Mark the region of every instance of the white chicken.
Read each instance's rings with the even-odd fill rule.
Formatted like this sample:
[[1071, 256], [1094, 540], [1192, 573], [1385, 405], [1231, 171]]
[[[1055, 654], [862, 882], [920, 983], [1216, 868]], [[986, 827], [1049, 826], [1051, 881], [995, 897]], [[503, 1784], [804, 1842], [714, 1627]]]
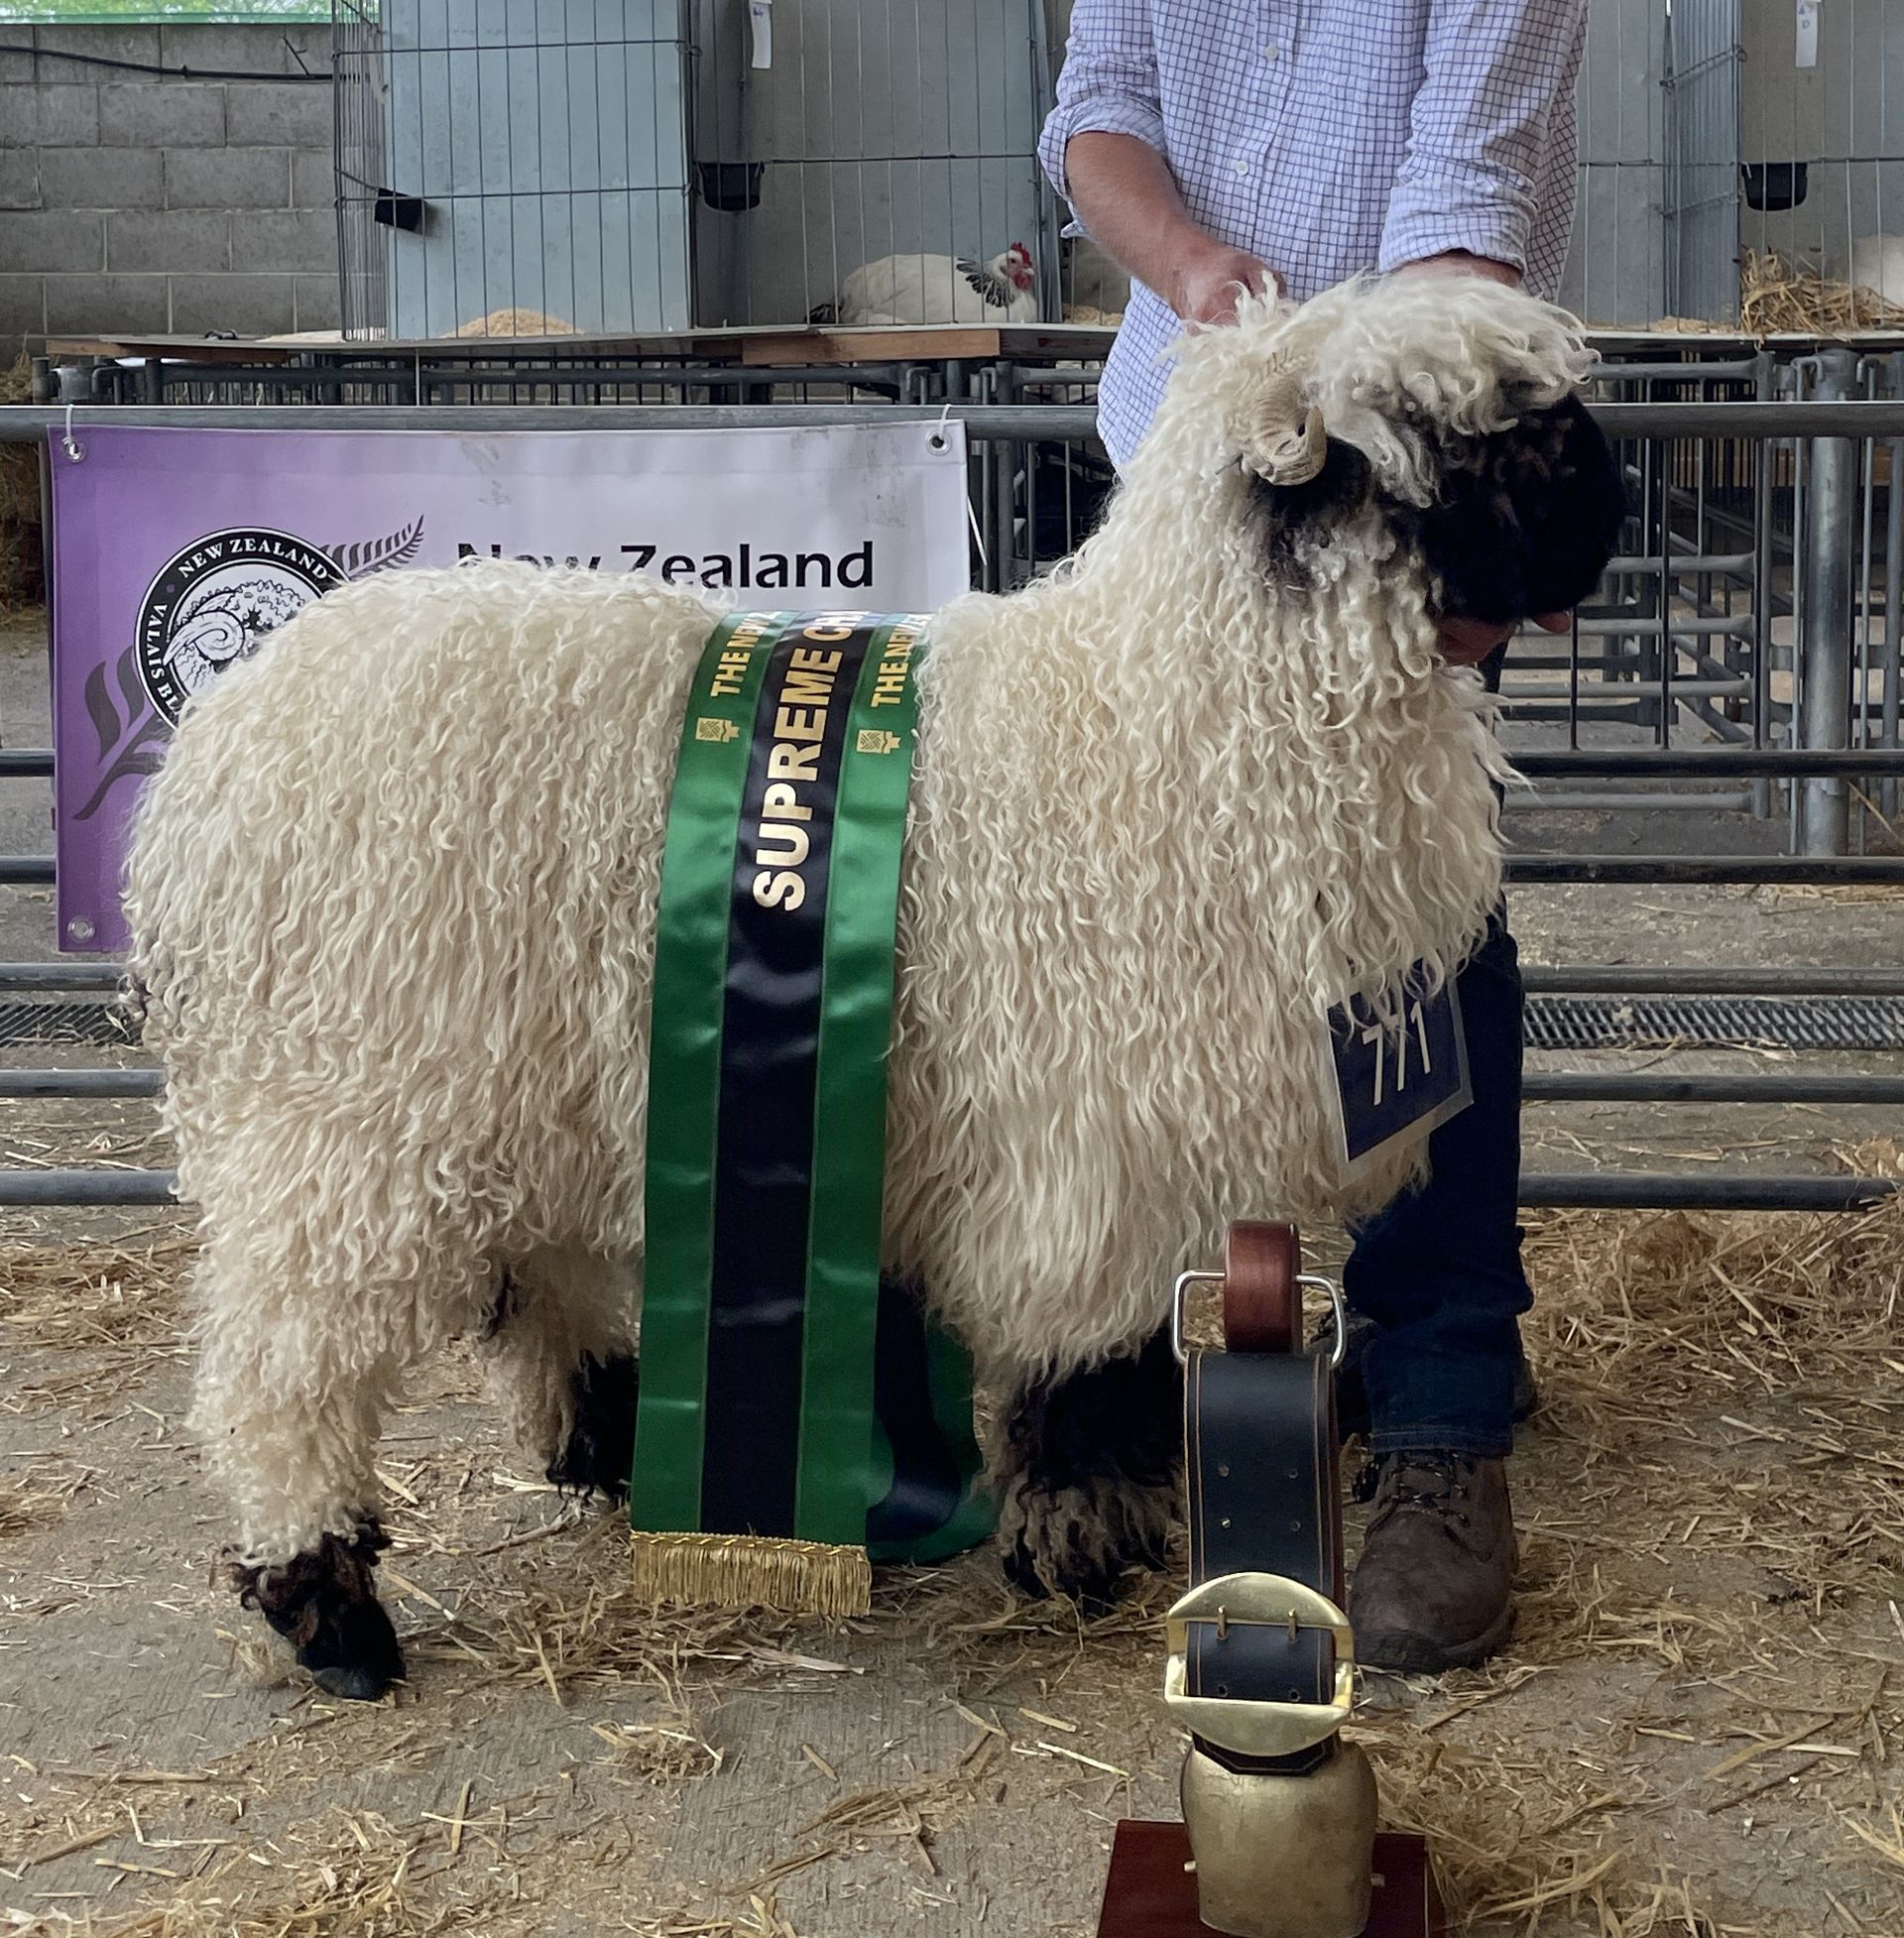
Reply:
[[986, 263], [934, 254], [895, 254], [860, 267], [844, 278], [836, 304], [822, 305], [809, 313], [809, 322], [849, 325], [915, 325], [972, 323], [1019, 323], [1037, 320], [1036, 261], [1023, 243], [1017, 241]]
[[1904, 235], [1874, 235], [1861, 238], [1851, 243], [1847, 282], [1889, 305], [1904, 308]]

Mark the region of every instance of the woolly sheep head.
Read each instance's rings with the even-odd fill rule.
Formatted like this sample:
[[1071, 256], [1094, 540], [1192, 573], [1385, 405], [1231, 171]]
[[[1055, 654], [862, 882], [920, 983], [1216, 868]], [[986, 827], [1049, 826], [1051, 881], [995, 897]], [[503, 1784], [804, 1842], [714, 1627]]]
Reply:
[[1266, 522], [1269, 570], [1287, 579], [1326, 559], [1332, 534], [1365, 509], [1376, 513], [1437, 580], [1442, 614], [1509, 624], [1542, 612], [1569, 610], [1590, 595], [1615, 548], [1626, 501], [1614, 455], [1576, 393], [1593, 360], [1575, 319], [1548, 303], [1480, 279], [1450, 276], [1356, 281], [1296, 306], [1261, 298], [1245, 302], [1235, 327], [1199, 333], [1185, 345], [1186, 409], [1222, 425], [1221, 469], [1244, 477]]

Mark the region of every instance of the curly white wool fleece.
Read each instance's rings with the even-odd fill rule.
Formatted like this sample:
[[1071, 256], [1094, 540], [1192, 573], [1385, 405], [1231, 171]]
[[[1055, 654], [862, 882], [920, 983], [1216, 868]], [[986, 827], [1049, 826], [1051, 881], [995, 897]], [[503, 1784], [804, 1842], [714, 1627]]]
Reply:
[[[1406, 1181], [1406, 1158], [1346, 1193], [1337, 1180], [1317, 1046], [1320, 1015], [1353, 989], [1384, 992], [1419, 958], [1446, 972], [1478, 941], [1500, 888], [1493, 750], [1479, 680], [1439, 663], [1425, 571], [1368, 509], [1331, 528], [1300, 589], [1265, 577], [1262, 518], [1237, 461], [1273, 359], [1286, 353], [1330, 422], [1398, 496], [1424, 496], [1433, 473], [1402, 407], [1477, 431], [1565, 393], [1586, 365], [1572, 321], [1527, 298], [1431, 282], [1346, 288], [1294, 309], [1261, 303], [1185, 347], [1160, 415], [1103, 528], [1066, 568], [1011, 598], [963, 597], [936, 615], [920, 679], [920, 737], [900, 922], [898, 1019], [892, 1062], [888, 1246], [995, 1373], [1062, 1370], [1137, 1341], [1159, 1322], [1174, 1273], [1211, 1259], [1227, 1219], [1364, 1210]], [[566, 1367], [629, 1332], [639, 1271], [648, 1007], [659, 856], [683, 696], [715, 608], [647, 579], [487, 563], [375, 577], [311, 605], [190, 709], [139, 814], [128, 901], [185, 1195], [202, 1206], [200, 1419], [240, 1504], [250, 1552], [281, 1559], [366, 1506], [376, 1413], [407, 1363], [487, 1315], [502, 1266], [522, 1287], [522, 1314], [497, 1339], [505, 1388], [539, 1440], [560, 1433]]]

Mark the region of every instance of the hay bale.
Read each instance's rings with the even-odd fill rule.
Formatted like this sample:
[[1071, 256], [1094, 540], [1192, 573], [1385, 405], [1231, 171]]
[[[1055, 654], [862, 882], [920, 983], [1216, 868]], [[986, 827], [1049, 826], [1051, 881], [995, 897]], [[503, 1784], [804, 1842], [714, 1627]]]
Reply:
[[1760, 337], [1775, 333], [1838, 335], [1863, 329], [1904, 327], [1904, 306], [1888, 301], [1875, 291], [1827, 276], [1774, 251], [1745, 251], [1740, 272], [1740, 320], [1743, 330]]
[[459, 338], [490, 337], [536, 337], [578, 334], [575, 326], [561, 319], [535, 310], [513, 307], [503, 307], [461, 324], [454, 333]]

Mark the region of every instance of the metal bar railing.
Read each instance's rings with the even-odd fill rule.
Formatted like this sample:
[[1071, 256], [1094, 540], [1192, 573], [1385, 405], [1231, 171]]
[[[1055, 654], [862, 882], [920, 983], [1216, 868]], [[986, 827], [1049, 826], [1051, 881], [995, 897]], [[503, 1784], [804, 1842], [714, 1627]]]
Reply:
[[[1840, 733], [1833, 660], [1851, 650], [1849, 532], [1859, 497], [1854, 474], [1836, 509], [1829, 476], [1834, 447], [1851, 453], [1885, 439], [1904, 453], [1904, 400], [1857, 398], [1816, 376], [1803, 400], [1652, 401], [1592, 406], [1608, 436], [1643, 445], [1648, 510], [1632, 553], [1615, 561], [1615, 576], [1645, 582], [1623, 609], [1583, 620], [1556, 694], [1591, 708], [1636, 706], [1666, 742], [1678, 706], [1735, 715], [1752, 744], [1714, 748], [1529, 750], [1515, 758], [1523, 776], [1543, 780], [1794, 782], [1806, 812], [1845, 798], [1844, 782], [1904, 780], [1904, 750], [1897, 749], [1897, 600], [1887, 595], [1884, 690], [1875, 700], [1862, 680]], [[307, 430], [418, 429], [437, 433], [875, 424], [938, 421], [939, 403], [431, 403], [416, 406], [342, 403], [0, 407], [0, 443], [106, 425]], [[1873, 1202], [1894, 1187], [1877, 1178], [1530, 1173], [1522, 1182], [1527, 1204], [1833, 1210]], [[1806, 840], [1832, 851], [1786, 856], [1525, 856], [1509, 861], [1508, 878], [1519, 883], [1728, 883], [1904, 882], [1904, 856], [1849, 856], [1830, 826]], [[1609, 1103], [1894, 1105], [1904, 1099], [1904, 1078], [1879, 1075], [1713, 1076], [1537, 1071], [1526, 1079], [1529, 1104]], [[1527, 988], [1585, 993], [1904, 996], [1904, 973], [1875, 969], [1589, 967], [1528, 970]], [[1012, 546], [1012, 472], [998, 457], [1008, 444], [1095, 445], [1094, 405], [994, 403], [977, 383], [947, 407], [980, 444], [989, 536], [1003, 557]], [[0, 1170], [0, 1206], [154, 1204], [170, 1199], [175, 1175], [164, 1170]], [[1797, 529], [1769, 539], [1769, 509], [1792, 482], [1770, 459], [1701, 466], [1697, 505], [1667, 439], [1790, 440], [1798, 447], [1803, 504]], [[138, 1098], [160, 1094], [161, 1072], [137, 1069], [0, 1070], [0, 1098]], [[0, 989], [109, 993], [120, 981], [118, 964], [0, 964]], [[1771, 695], [1775, 620], [1793, 620], [1800, 688], [1791, 700]], [[670, 397], [708, 379], [690, 370], [603, 371], [601, 379]], [[51, 749], [0, 750], [0, 779], [50, 777]], [[0, 884], [53, 882], [51, 857], [0, 857]], [[510, 373], [528, 386], [564, 384], [572, 374], [555, 368]], [[846, 367], [802, 372], [801, 381], [854, 383]], [[1772, 581], [1785, 562], [1808, 584], [1795, 595]], [[1032, 528], [1036, 509], [1027, 457], [1023, 519]], [[1852, 747], [1853, 725], [1872, 739], [1881, 719], [1884, 746]], [[503, 382], [494, 372], [470, 371], [443, 384]], [[1813, 745], [1769, 746], [1791, 724]], [[1834, 571], [1844, 577], [1850, 606], [1832, 597]], [[1579, 638], [1620, 645], [1583, 657]], [[1895, 532], [1901, 489], [1894, 473], [1889, 504]], [[1900, 548], [1893, 538], [1885, 561], [1894, 583]], [[749, 383], [795, 375], [749, 371]], [[1707, 485], [1731, 496], [1707, 507]], [[1863, 593], [1868, 647], [1871, 587]]]
[[[1904, 998], [1904, 971], [1862, 966], [1819, 965], [1776, 967], [1753, 965], [1526, 965], [1521, 974], [1528, 993], [1729, 995], [1755, 995], [1795, 997], [1857, 996]], [[0, 962], [0, 992], [66, 993], [115, 993], [124, 979], [124, 965], [115, 958], [87, 961]]]
[[[1904, 777], [1904, 748], [1799, 749], [1752, 749], [1744, 747], [1712, 749], [1508, 750], [1516, 772], [1526, 779], [1718, 779], [1889, 776]], [[52, 777], [55, 757], [52, 749], [0, 750], [0, 779]]]
[[1508, 750], [1508, 757], [1519, 774], [1527, 779], [1675, 779], [1849, 777], [1886, 774], [1904, 776], [1904, 748], [1809, 748], [1787, 749], [1727, 747], [1684, 749]]
[[1562, 1072], [1533, 1072], [1523, 1077], [1523, 1101], [1530, 1103], [1658, 1103], [1712, 1105], [1759, 1104], [1764, 1105], [1829, 1104], [1844, 1106], [1882, 1106], [1904, 1104], [1904, 1076], [1866, 1075], [1744, 1075]]
[[[1832, 884], [1904, 883], [1904, 856], [1798, 855], [1794, 856], [1509, 856], [1504, 863], [1504, 880], [1517, 885], [1572, 883], [1678, 885]], [[0, 886], [49, 885], [57, 880], [53, 856], [0, 857]]]
[[0, 1100], [37, 1099], [128, 1099], [157, 1096], [164, 1090], [163, 1072], [154, 1068], [73, 1068], [0, 1069]]
[[[1516, 771], [1525, 779], [1713, 779], [1892, 776], [1904, 778], [1904, 748], [1754, 749], [1741, 747], [1689, 749], [1508, 750]], [[0, 750], [0, 779], [52, 778], [55, 758], [52, 749]]]
[[[943, 411], [962, 422], [974, 437], [1095, 441], [1096, 410], [1092, 406], [1003, 405], [951, 401], [941, 409], [839, 403], [745, 405], [658, 404], [565, 405], [438, 405], [425, 410], [389, 405], [117, 406], [0, 406], [0, 441], [34, 441], [51, 430], [96, 426], [304, 429], [412, 429], [435, 432], [494, 433], [511, 430], [623, 430], [642, 427], [748, 428], [938, 421]], [[1806, 401], [1644, 402], [1591, 405], [1591, 411], [1608, 436], [1619, 439], [1890, 438], [1904, 436], [1904, 400]]]
[[123, 965], [115, 959], [103, 958], [94, 961], [13, 962], [0, 964], [0, 991], [62, 992], [116, 992], [124, 975]]
[[1677, 1173], [1602, 1172], [1594, 1173], [1522, 1173], [1518, 1202], [1528, 1208], [1628, 1210], [1643, 1209], [1745, 1211], [1838, 1212], [1867, 1208], [1897, 1191], [1897, 1181], [1880, 1177], [1758, 1175], [1743, 1173], [1688, 1176]]
[[[1799, 736], [1808, 751], [1850, 746], [1854, 522], [1858, 498], [1856, 469], [1858, 446], [1849, 436], [1817, 436], [1813, 442], [1806, 522], [1800, 541], [1808, 590], [1798, 649]], [[1798, 787], [1797, 849], [1809, 856], [1842, 856], [1849, 844], [1849, 795], [1837, 777], [1813, 777]], [[1815, 394], [1822, 400], [1844, 399], [1854, 388], [1858, 358], [1848, 349], [1832, 349], [1816, 358]]]
[[86, 1167], [82, 1168], [0, 1169], [0, 1208], [164, 1205], [176, 1201], [177, 1172], [169, 1169], [121, 1169]]
[[[1527, 1208], [1648, 1209], [1832, 1212], [1867, 1208], [1897, 1190], [1896, 1180], [1863, 1176], [1819, 1176], [1739, 1173], [1719, 1176], [1645, 1172], [1528, 1173], [1520, 1179], [1519, 1202]], [[169, 1169], [51, 1168], [0, 1170], [0, 1209], [150, 1206], [176, 1204], [177, 1172]]]
[[1522, 971], [1523, 988], [1530, 994], [1731, 996], [1740, 995], [1801, 998], [1847, 996], [1904, 998], [1904, 971], [1874, 968], [1832, 966], [1806, 967], [1716, 966], [1699, 964], [1679, 966], [1597, 965], [1525, 966]]
[[1904, 884], [1904, 856], [1508, 856], [1504, 866], [1505, 879], [1512, 884], [1633, 884], [1657, 886], [1692, 885], [1778, 885]]
[[1558, 811], [1710, 813], [1715, 811], [1741, 812], [1751, 807], [1750, 789], [1664, 793], [1637, 791], [1610, 787], [1602, 790], [1582, 789], [1569, 791], [1532, 788], [1509, 793], [1502, 805], [1509, 811], [1554, 812]]
[[[1525, 965], [1522, 970], [1523, 986], [1529, 994], [1699, 995], [1752, 995], [1800, 998], [1834, 996], [1904, 997], [1904, 971], [1861, 966], [1590, 965]], [[0, 962], [0, 992], [66, 993], [115, 993], [123, 980], [124, 966], [117, 959], [101, 958], [93, 961]]]
[[[1566, 1072], [1532, 1072], [1523, 1079], [1523, 1101], [1545, 1103], [1833, 1104], [1850, 1106], [1904, 1104], [1904, 1076], [1813, 1075], [1739, 1075]], [[0, 1069], [0, 1101], [33, 1099], [65, 1101], [126, 1100], [160, 1096], [165, 1088], [163, 1073], [156, 1068], [67, 1068]]]

